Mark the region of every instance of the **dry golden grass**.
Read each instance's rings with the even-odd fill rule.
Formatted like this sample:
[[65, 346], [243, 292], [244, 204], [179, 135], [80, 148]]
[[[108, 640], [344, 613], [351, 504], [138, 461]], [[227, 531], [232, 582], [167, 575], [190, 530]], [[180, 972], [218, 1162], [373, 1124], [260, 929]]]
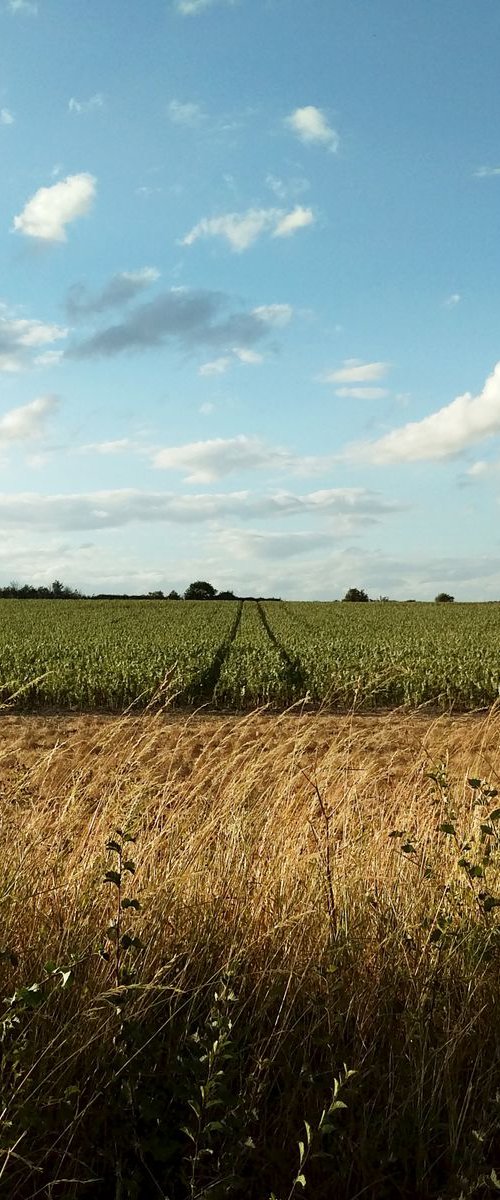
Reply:
[[[268, 1200], [272, 1186], [281, 1200], [289, 1194], [302, 1119], [313, 1120], [343, 1062], [357, 1071], [335, 1154], [341, 1168], [312, 1166], [311, 1197], [458, 1196], [460, 1187], [479, 1188], [483, 1171], [495, 1165], [499, 1037], [497, 916], [482, 912], [476, 885], [465, 876], [453, 839], [437, 832], [453, 806], [460, 836], [476, 837], [483, 814], [467, 781], [472, 775], [500, 785], [500, 715], [433, 718], [397, 713], [377, 717], [254, 713], [243, 716], [145, 714], [139, 717], [5, 716], [0, 727], [1, 948], [17, 958], [0, 963], [2, 996], [42, 978], [48, 959], [62, 968], [74, 960], [73, 983], [29, 1018], [17, 1068], [5, 1076], [2, 1099], [6, 1124], [0, 1147], [0, 1196], [107, 1196], [116, 1163], [103, 1149], [114, 1121], [114, 1085], [143, 1055], [172, 1055], [169, 1031], [201, 1021], [221, 972], [231, 977], [247, 1107], [257, 1109], [258, 1179], [252, 1166], [238, 1195]], [[104, 846], [117, 826], [133, 830], [137, 870], [129, 888], [142, 904], [133, 926], [145, 945], [135, 964], [134, 1015], [143, 1031], [117, 1070], [113, 1047], [117, 1012], [105, 998], [114, 984], [112, 965], [98, 956], [115, 903], [113, 890], [101, 883], [109, 859]], [[137, 1196], [223, 1196], [230, 1192], [194, 1190], [146, 1190]], [[407, 830], [416, 853], [404, 854], [393, 831]], [[23, 1128], [46, 1103], [47, 1112], [36, 1135]], [[449, 783], [439, 791], [428, 776], [439, 763]], [[450, 932], [434, 943], [432, 930], [445, 918]], [[73, 1108], [62, 1101], [69, 1086], [81, 1090]], [[500, 892], [500, 878], [491, 865], [487, 888]], [[103, 1183], [58, 1183], [86, 1177]]]

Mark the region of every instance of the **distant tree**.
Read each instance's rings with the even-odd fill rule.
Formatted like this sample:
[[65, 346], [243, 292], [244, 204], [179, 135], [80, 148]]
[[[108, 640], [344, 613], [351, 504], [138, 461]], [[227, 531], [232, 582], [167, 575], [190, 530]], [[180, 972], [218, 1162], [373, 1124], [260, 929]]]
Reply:
[[181, 597], [179, 593], [174, 589], [172, 589], [168, 594], [166, 598], [168, 600], [181, 600]]
[[195, 581], [189, 585], [184, 594], [184, 600], [209, 600], [214, 599], [217, 593], [215, 588], [209, 583], [205, 581]]
[[218, 592], [217, 597], [218, 600], [233, 600], [237, 599], [233, 591], [229, 590]]
[[360, 589], [353, 587], [355, 588], [349, 588], [345, 595], [343, 599], [348, 602], [369, 602], [369, 597], [364, 589]]
[[449, 603], [454, 602], [454, 596], [444, 592], [442, 592], [435, 596], [435, 603]]
[[164, 599], [164, 594], [162, 590], [153, 590], [148, 593], [147, 596], [148, 599], [157, 599], [159, 600]]

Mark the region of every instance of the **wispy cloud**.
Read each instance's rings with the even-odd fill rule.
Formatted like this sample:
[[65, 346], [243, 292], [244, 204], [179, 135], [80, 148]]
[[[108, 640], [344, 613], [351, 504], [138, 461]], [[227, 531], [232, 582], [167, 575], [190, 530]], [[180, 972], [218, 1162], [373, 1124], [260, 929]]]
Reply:
[[389, 395], [388, 389], [384, 388], [368, 386], [343, 386], [335, 390], [335, 395], [342, 398], [365, 399], [369, 400], [385, 398]]
[[250, 349], [269, 335], [270, 323], [259, 310], [251, 312], [231, 310], [230, 298], [221, 293], [205, 290], [175, 288], [168, 292], [161, 293], [154, 299], [136, 307], [119, 322], [104, 328], [70, 347], [68, 357], [78, 358], [109, 357], [125, 352], [150, 349], [170, 342], [192, 350], [201, 349], [208, 346], [219, 349], [224, 355], [232, 353], [234, 347]]
[[198, 372], [201, 377], [216, 377], [225, 374], [231, 366], [231, 358], [228, 356], [222, 356], [214, 360], [205, 363], [200, 366]]
[[303, 143], [321, 145], [333, 153], [337, 152], [340, 141], [338, 133], [331, 127], [325, 114], [322, 110], [312, 105], [308, 105], [297, 109], [285, 119], [285, 124]]
[[3, 526], [27, 531], [74, 531], [121, 528], [133, 525], [171, 522], [181, 525], [203, 523], [228, 517], [232, 520], [279, 519], [312, 513], [325, 517], [340, 515], [374, 517], [401, 511], [401, 505], [383, 497], [377, 492], [362, 488], [338, 488], [300, 494], [285, 491], [256, 494], [247, 491], [182, 495], [169, 492], [148, 492], [135, 489], [82, 493], [42, 494], [33, 492], [0, 494], [0, 520]]
[[187, 483], [200, 484], [211, 483], [237, 472], [260, 470], [275, 471], [304, 476], [317, 475], [331, 470], [334, 460], [332, 456], [312, 456], [298, 455], [282, 447], [269, 445], [259, 437], [241, 434], [231, 438], [215, 438], [156, 450], [153, 455], [153, 465], [158, 468], [182, 472]]
[[13, 229], [27, 237], [50, 242], [66, 242], [66, 226], [89, 212], [96, 194], [96, 178], [87, 172], [69, 176], [49, 187], [41, 187], [27, 203], [21, 213], [14, 218]]
[[100, 93], [96, 93], [86, 100], [80, 101], [73, 97], [70, 98], [68, 106], [69, 112], [78, 115], [86, 114], [93, 111], [104, 108], [104, 96]]
[[195, 127], [199, 126], [205, 119], [205, 115], [201, 106], [193, 102], [182, 102], [174, 99], [169, 103], [167, 111], [169, 119], [173, 124], [182, 126]]
[[444, 303], [444, 307], [451, 309], [455, 308], [461, 301], [461, 293], [452, 293], [445, 299]]
[[[0, 306], [0, 372], [15, 373], [28, 369], [32, 365], [49, 365], [43, 361], [44, 355], [38, 353], [42, 347], [50, 345], [67, 337], [67, 329], [54, 324], [50, 324], [34, 319], [21, 318], [11, 314], [7, 308]], [[46, 352], [53, 353], [59, 357], [59, 351]]]
[[300, 229], [313, 224], [315, 217], [312, 209], [297, 206], [288, 213], [284, 210], [275, 208], [265, 209], [250, 209], [243, 213], [229, 213], [211, 218], [202, 218], [188, 233], [182, 240], [183, 245], [190, 246], [200, 239], [219, 237], [226, 241], [233, 251], [240, 253], [252, 246], [262, 235], [267, 233], [273, 238], [290, 237]]
[[401, 463], [422, 460], [437, 461], [449, 459], [458, 455], [472, 445], [500, 433], [500, 363], [498, 363], [479, 394], [475, 396], [468, 393], [459, 396], [448, 405], [417, 422], [411, 422], [373, 442], [352, 448], [352, 456], [378, 464]]
[[365, 363], [358, 359], [346, 359], [341, 367], [324, 373], [319, 376], [319, 381], [324, 383], [343, 384], [361, 384], [375, 382], [384, 378], [390, 369], [390, 363], [379, 361]]
[[11, 111], [7, 108], [0, 108], [0, 124], [5, 126], [9, 126], [14, 125], [15, 119]]
[[84, 285], [76, 284], [70, 289], [66, 301], [66, 309], [72, 319], [82, 318], [128, 304], [160, 278], [160, 273], [155, 267], [145, 267], [132, 271], [125, 271], [115, 274], [104, 286], [101, 290], [93, 294], [88, 292]]
[[261, 305], [253, 309], [253, 314], [262, 322], [276, 328], [282, 328], [289, 324], [293, 315], [293, 309], [291, 305], [287, 304], [273, 303], [275, 304]]
[[474, 171], [475, 177], [480, 178], [491, 178], [500, 176], [500, 166], [481, 166]]

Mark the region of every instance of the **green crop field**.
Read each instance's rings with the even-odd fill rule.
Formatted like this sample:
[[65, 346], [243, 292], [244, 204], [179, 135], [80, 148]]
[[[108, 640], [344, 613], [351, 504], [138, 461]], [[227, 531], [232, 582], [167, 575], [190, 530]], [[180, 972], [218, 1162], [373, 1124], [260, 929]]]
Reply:
[[306, 698], [314, 706], [348, 707], [356, 703], [367, 709], [428, 703], [445, 710], [451, 706], [465, 710], [489, 705], [498, 697], [500, 680], [500, 604], [331, 603], [230, 601], [5, 601], [0, 602], [0, 698], [18, 707], [52, 706], [119, 711], [134, 703], [146, 705], [158, 696], [184, 706], [208, 703], [223, 708], [245, 708], [264, 703], [282, 707]]

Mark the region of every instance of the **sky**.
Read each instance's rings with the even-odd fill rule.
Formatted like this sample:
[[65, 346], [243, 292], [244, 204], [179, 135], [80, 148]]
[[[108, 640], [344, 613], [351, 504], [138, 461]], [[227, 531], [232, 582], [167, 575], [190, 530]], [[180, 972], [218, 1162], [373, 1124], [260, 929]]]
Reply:
[[339, 599], [353, 585], [375, 597], [430, 599], [443, 588], [461, 599], [500, 599], [500, 90], [498, 86], [499, 0], [151, 0], [0, 0], [0, 580], [48, 584], [56, 577], [89, 593], [183, 589], [194, 579], [208, 579], [216, 588], [302, 599]]

